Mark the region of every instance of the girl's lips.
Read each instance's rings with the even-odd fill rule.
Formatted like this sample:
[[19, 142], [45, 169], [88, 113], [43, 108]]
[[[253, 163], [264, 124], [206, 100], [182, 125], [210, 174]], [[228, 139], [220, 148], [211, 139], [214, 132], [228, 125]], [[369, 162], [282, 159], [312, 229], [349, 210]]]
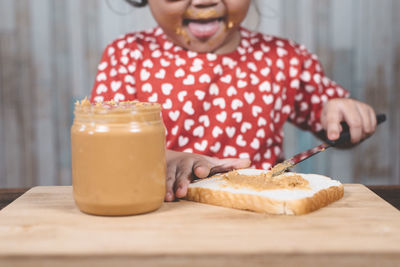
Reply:
[[200, 39], [205, 39], [210, 37], [214, 35], [219, 29], [221, 24], [221, 20], [219, 19], [215, 19], [211, 20], [204, 21], [198, 20], [193, 20], [189, 21], [187, 25], [189, 30], [192, 35]]

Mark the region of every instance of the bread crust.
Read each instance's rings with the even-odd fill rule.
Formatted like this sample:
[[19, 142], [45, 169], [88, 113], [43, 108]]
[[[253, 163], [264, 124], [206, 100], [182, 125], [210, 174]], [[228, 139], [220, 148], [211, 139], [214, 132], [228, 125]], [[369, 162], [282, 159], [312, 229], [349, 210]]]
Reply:
[[343, 185], [339, 185], [320, 190], [310, 197], [294, 200], [283, 201], [277, 200], [262, 196], [249, 194], [237, 194], [221, 190], [216, 190], [208, 188], [194, 187], [189, 187], [186, 199], [189, 200], [214, 205], [238, 209], [255, 211], [256, 212], [274, 214], [299, 215], [308, 213], [314, 211], [342, 198], [344, 194], [344, 189]]

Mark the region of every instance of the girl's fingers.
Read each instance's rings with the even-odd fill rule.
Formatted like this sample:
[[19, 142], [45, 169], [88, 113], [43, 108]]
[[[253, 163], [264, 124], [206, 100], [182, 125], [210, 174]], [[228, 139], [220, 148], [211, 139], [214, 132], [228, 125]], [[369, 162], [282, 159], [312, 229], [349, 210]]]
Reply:
[[209, 176], [211, 168], [213, 164], [211, 160], [208, 160], [204, 158], [205, 159], [199, 159], [195, 161], [193, 165], [193, 169], [192, 169], [195, 176], [199, 178], [205, 178], [208, 176]]
[[343, 117], [342, 113], [338, 107], [336, 106], [328, 106], [326, 111], [325, 118], [323, 121], [323, 126], [326, 130], [328, 139], [332, 140], [336, 140], [339, 138], [342, 128], [340, 122], [342, 121]]
[[368, 107], [367, 106], [360, 103], [357, 103], [356, 106], [359, 112], [361, 119], [362, 130], [362, 134], [361, 139], [363, 139], [367, 137], [372, 131], [373, 128], [372, 123], [370, 116]]
[[216, 173], [229, 171], [235, 169], [240, 169], [249, 167], [251, 163], [252, 162], [248, 159], [228, 158], [229, 159], [224, 159], [218, 160], [218, 164], [211, 168], [210, 173], [210, 174], [214, 174]]
[[174, 193], [173, 188], [175, 183], [176, 175], [176, 165], [174, 164], [169, 164], [167, 168], [166, 185], [166, 190], [165, 201], [170, 202], [168, 201], [173, 201], [175, 197], [174, 198]]
[[343, 119], [343, 114], [341, 110], [340, 103], [340, 102], [333, 100], [332, 101], [327, 103], [323, 110], [323, 111], [321, 115], [321, 120], [322, 126], [326, 131], [327, 138], [333, 141], [334, 140], [338, 139], [342, 130], [342, 125], [341, 127], [340, 123]]
[[350, 129], [351, 141], [353, 143], [357, 143], [362, 139], [363, 133], [363, 123], [361, 115], [355, 103], [352, 103], [352, 105], [349, 105], [344, 113], [344, 118]]
[[178, 198], [182, 198], [186, 196], [187, 192], [187, 188], [191, 181], [193, 177], [192, 174], [192, 170], [193, 162], [189, 161], [187, 161], [178, 167], [176, 174], [175, 189], [175, 196]]
[[369, 116], [372, 123], [372, 132], [370, 134], [374, 133], [376, 131], [377, 125], [377, 120], [375, 111], [371, 108], [369, 108]]

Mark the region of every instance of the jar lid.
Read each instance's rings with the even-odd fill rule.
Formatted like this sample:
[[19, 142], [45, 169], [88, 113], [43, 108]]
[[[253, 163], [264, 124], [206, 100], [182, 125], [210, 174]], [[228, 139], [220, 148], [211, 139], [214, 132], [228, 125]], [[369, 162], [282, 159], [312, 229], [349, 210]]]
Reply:
[[161, 109], [161, 105], [158, 103], [145, 102], [141, 102], [136, 100], [132, 101], [128, 101], [118, 102], [113, 100], [109, 101], [100, 102], [92, 103], [85, 97], [83, 100], [75, 102], [75, 112], [90, 114], [116, 114], [114, 115], [127, 113], [148, 112], [159, 112]]

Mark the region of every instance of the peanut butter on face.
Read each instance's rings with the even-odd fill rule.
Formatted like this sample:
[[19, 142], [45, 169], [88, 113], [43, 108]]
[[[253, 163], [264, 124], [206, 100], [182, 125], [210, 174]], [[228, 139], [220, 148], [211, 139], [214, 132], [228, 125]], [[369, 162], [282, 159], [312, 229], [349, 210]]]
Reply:
[[101, 215], [128, 215], [148, 212], [159, 208], [163, 202], [165, 191], [166, 164], [165, 159], [165, 130], [161, 118], [160, 104], [146, 103], [132, 101], [119, 103], [112, 101], [94, 104], [85, 99], [75, 104], [75, 116], [73, 125], [71, 129], [73, 187], [75, 202], [80, 210], [86, 213]]
[[225, 187], [232, 187], [236, 189], [245, 188], [251, 189], [257, 191], [269, 190], [280, 189], [311, 189], [308, 181], [299, 175], [294, 174], [292, 175], [279, 176], [273, 177], [271, 172], [264, 173], [257, 175], [247, 175], [241, 174], [236, 171], [232, 171], [225, 174], [223, 178], [226, 182]]
[[215, 18], [218, 14], [218, 13], [215, 9], [201, 10], [197, 10], [189, 9], [184, 13], [183, 17], [188, 17], [192, 19], [206, 19]]

